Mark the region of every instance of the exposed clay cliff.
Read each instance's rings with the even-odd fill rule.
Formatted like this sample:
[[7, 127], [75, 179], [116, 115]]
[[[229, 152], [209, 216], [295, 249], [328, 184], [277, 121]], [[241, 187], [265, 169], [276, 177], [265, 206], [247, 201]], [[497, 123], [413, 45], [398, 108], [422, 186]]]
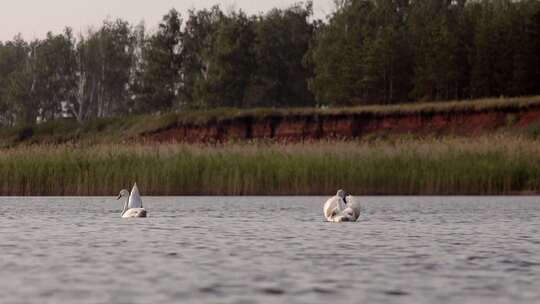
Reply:
[[185, 143], [213, 143], [236, 142], [255, 140], [269, 140], [283, 143], [325, 140], [351, 140], [409, 134], [415, 136], [451, 134], [469, 136], [473, 136], [504, 129], [524, 129], [535, 126], [529, 129], [533, 134], [540, 133], [540, 96], [507, 99], [497, 99], [451, 102], [402, 104], [389, 106], [369, 106], [345, 108], [248, 109], [215, 109], [207, 111], [184, 111], [159, 115], [152, 115], [96, 119], [81, 125], [74, 119], [55, 120], [41, 124], [20, 126], [12, 128], [0, 128], [0, 147], [11, 147], [19, 145], [76, 143], [91, 144], [122, 142], [126, 141], [156, 143], [180, 142]]
[[269, 115], [262, 117], [248, 115], [198, 123], [190, 122], [178, 122], [161, 129], [148, 132], [143, 135], [145, 140], [159, 142], [177, 142], [198, 143], [240, 141], [258, 139], [269, 139], [286, 142], [293, 142], [326, 139], [337, 139], [348, 140], [372, 136], [397, 135], [401, 134], [432, 135], [454, 134], [461, 135], [477, 135], [497, 130], [501, 128], [524, 128], [540, 122], [540, 103], [533, 102], [526, 105], [520, 105], [510, 104], [506, 106], [488, 107], [461, 107], [437, 109], [398, 111], [359, 111], [355, 113], [314, 113], [282, 115]]

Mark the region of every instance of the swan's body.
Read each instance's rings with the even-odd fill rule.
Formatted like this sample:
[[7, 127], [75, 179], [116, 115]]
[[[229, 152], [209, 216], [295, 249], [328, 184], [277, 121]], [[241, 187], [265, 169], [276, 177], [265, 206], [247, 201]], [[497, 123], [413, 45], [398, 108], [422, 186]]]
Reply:
[[327, 221], [332, 222], [356, 222], [360, 214], [360, 205], [353, 196], [349, 195], [343, 190], [339, 190], [337, 194], [326, 201], [323, 210], [324, 215]]
[[131, 193], [127, 190], [121, 190], [117, 199], [124, 197], [126, 198], [121, 215], [123, 219], [124, 218], [143, 218], [147, 217], [147, 211], [143, 208], [142, 201], [138, 188], [136, 183], [135, 183], [131, 192]]
[[132, 208], [134, 209], [129, 209], [125, 212], [122, 214], [122, 218], [143, 218], [147, 217], [146, 210], [143, 208]]

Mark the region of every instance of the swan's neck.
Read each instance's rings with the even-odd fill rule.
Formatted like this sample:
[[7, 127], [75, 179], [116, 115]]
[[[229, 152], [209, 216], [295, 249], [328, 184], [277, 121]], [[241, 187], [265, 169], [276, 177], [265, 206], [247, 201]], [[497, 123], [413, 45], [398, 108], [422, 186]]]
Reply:
[[129, 197], [126, 197], [126, 198], [123, 208], [121, 215], [125, 215], [124, 214], [128, 209]]
[[337, 210], [340, 212], [344, 211], [346, 208], [345, 199], [339, 196], [338, 197]]

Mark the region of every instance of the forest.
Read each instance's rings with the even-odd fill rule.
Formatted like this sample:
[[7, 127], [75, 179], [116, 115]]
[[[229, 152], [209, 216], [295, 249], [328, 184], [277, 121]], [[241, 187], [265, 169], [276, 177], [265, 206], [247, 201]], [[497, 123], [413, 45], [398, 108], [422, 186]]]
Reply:
[[442, 100], [464, 100], [487, 97], [535, 95], [540, 93], [540, 0], [486, 0], [480, 1], [450, 0], [335, 0], [335, 10], [323, 20], [314, 19], [312, 2], [299, 3], [284, 9], [274, 9], [263, 14], [248, 15], [241, 10], [223, 10], [218, 6], [200, 10], [190, 10], [185, 16], [174, 9], [165, 14], [157, 27], [149, 31], [143, 23], [133, 24], [120, 19], [106, 21], [79, 34], [67, 27], [62, 33], [48, 33], [45, 38], [28, 41], [19, 34], [9, 41], [0, 41], [0, 125], [5, 127], [43, 122], [64, 118], [75, 119], [81, 123], [96, 118], [223, 108], [272, 108], [349, 106]]

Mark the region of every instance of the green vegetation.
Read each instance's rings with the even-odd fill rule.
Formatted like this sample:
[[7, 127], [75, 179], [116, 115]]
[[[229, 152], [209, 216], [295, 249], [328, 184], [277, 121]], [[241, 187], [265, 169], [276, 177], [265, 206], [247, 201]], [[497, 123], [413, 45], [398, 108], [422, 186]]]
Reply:
[[[372, 118], [396, 115], [429, 115], [439, 113], [446, 113], [455, 115], [477, 111], [518, 111], [540, 106], [540, 96], [497, 99], [483, 99], [471, 101], [458, 101], [388, 105], [384, 106], [380, 105], [336, 108], [307, 108], [273, 109], [268, 108], [250, 109], [219, 108], [207, 111], [190, 111], [160, 115], [146, 115], [112, 118], [99, 118], [80, 124], [72, 119], [56, 120], [36, 125], [26, 125], [9, 128], [0, 128], [0, 148], [32, 144], [60, 144], [65, 143], [89, 145], [93, 144], [131, 142], [141, 141], [142, 135], [186, 124], [203, 125], [213, 123], [220, 123], [248, 118], [254, 121], [273, 118], [278, 119], [309, 116], [318, 117], [337, 115], [364, 115]], [[526, 134], [536, 138], [539, 127], [534, 125], [525, 130]], [[512, 128], [512, 117], [509, 113], [508, 128]]]
[[297, 3], [288, 8], [270, 10], [264, 14], [248, 15], [241, 10], [223, 10], [218, 6], [200, 10], [192, 10], [183, 16], [173, 8], [165, 15], [155, 31], [147, 31], [142, 24], [134, 25], [122, 20], [107, 20], [85, 32], [74, 33], [69, 28], [59, 34], [49, 33], [45, 38], [28, 41], [19, 35], [10, 41], [0, 42], [0, 126], [16, 126], [71, 117], [82, 123], [100, 118], [221, 108], [275, 108], [327, 106], [336, 107], [423, 101], [535, 95], [540, 93], [540, 0], [461, 0], [457, 1], [437, 0], [335, 0], [335, 10], [324, 21], [314, 20], [312, 2]]
[[[81, 34], [68, 29], [60, 34], [49, 33], [45, 38], [27, 41], [18, 34], [12, 41], [0, 42], [0, 195], [109, 195], [137, 180], [147, 194], [327, 194], [342, 186], [357, 194], [500, 194], [536, 190], [539, 185], [540, 125], [524, 123], [520, 112], [540, 107], [540, 97], [512, 97], [540, 94], [540, 2], [536, 0], [484, 0], [480, 1], [406, 0], [335, 0], [336, 8], [325, 21], [314, 20], [311, 1], [250, 16], [239, 10], [222, 11], [220, 7], [189, 11], [185, 17], [172, 8], [163, 18], [156, 31], [148, 33], [143, 25], [135, 26], [123, 20], [110, 20]], [[326, 118], [354, 116], [353, 123], [399, 115], [413, 115], [423, 118], [437, 113], [459, 115], [477, 111], [502, 112], [506, 135], [493, 134], [473, 139], [421, 139], [415, 134], [380, 141], [381, 134], [363, 136], [360, 142], [320, 143], [283, 145], [265, 141], [211, 146], [165, 145], [154, 148], [143, 145], [147, 135], [185, 125], [210, 125], [267, 120], [276, 122], [306, 119], [324, 123]], [[496, 96], [500, 99], [469, 100]], [[436, 99], [449, 102], [425, 103]]]
[[140, 145], [104, 145], [92, 147], [66, 145], [58, 146], [35, 146], [6, 149], [0, 154], [0, 195], [111, 195], [137, 181], [145, 195], [274, 195], [331, 194], [338, 188], [342, 187], [356, 194], [508, 194], [540, 190], [540, 141], [512, 135], [490, 135], [472, 140], [468, 138], [426, 139], [396, 139], [387, 141], [319, 143], [285, 145], [258, 143], [218, 146], [163, 145], [156, 147]]

